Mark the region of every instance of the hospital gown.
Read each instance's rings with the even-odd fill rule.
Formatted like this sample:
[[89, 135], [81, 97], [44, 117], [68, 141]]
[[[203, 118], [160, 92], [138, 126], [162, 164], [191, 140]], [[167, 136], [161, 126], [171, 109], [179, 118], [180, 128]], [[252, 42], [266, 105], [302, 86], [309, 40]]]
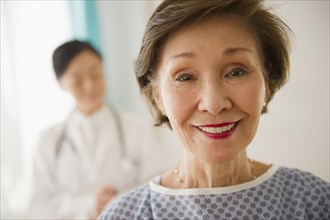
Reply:
[[123, 196], [109, 206], [106, 210], [99, 218], [100, 220], [125, 219], [181, 219], [202, 219], [206, 220], [221, 219], [308, 219], [330, 219], [329, 208], [330, 210], [330, 184], [315, 176], [307, 172], [273, 165], [268, 171], [253, 181], [234, 186], [202, 189], [189, 189], [177, 190], [164, 187], [160, 185], [160, 176], [154, 179], [149, 183]]

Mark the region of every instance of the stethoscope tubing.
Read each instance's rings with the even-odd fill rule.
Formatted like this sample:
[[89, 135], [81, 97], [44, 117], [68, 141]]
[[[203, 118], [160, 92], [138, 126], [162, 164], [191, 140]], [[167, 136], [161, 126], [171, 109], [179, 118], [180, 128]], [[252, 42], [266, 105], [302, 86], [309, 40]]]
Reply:
[[[77, 148], [73, 142], [70, 137], [67, 136], [67, 130], [69, 119], [72, 115], [73, 111], [72, 111], [64, 122], [62, 130], [56, 142], [55, 147], [55, 154], [56, 158], [58, 158], [62, 150], [63, 144], [66, 140], [68, 142], [71, 147], [73, 152], [77, 152]], [[112, 115], [114, 116], [116, 127], [118, 129], [120, 152], [121, 159], [126, 157], [126, 145], [123, 133], [124, 133], [123, 130], [122, 126], [120, 122], [120, 117], [116, 110], [112, 109], [108, 105], [107, 108]]]

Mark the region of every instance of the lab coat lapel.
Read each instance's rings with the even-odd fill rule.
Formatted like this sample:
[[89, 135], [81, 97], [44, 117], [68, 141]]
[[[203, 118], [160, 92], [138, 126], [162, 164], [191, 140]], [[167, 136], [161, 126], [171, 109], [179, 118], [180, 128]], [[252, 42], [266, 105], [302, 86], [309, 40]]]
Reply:
[[95, 153], [95, 159], [94, 157], [95, 165], [95, 169], [98, 170], [107, 169], [112, 172], [107, 173], [113, 176], [116, 169], [118, 165], [117, 161], [120, 161], [120, 144], [118, 130], [116, 123], [115, 117], [109, 109], [107, 109], [102, 116], [102, 120], [100, 132], [98, 138], [97, 145], [97, 149]]
[[89, 152], [86, 145], [85, 140], [82, 133], [80, 129], [77, 129], [78, 126], [74, 123], [79, 123], [79, 119], [72, 117], [73, 120], [71, 125], [73, 125], [69, 127], [69, 133], [70, 131], [72, 138], [72, 142], [73, 140], [75, 148], [77, 155], [77, 159], [76, 163], [80, 164], [82, 172], [82, 177], [88, 179], [89, 181], [87, 182], [92, 182], [95, 178], [95, 173], [93, 167], [93, 162], [89, 154]]

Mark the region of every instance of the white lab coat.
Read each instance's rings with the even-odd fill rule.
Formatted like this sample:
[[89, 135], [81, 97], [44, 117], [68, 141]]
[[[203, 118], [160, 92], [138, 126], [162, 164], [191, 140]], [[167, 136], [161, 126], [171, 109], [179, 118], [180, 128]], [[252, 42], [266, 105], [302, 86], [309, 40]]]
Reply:
[[176, 159], [180, 158], [181, 151], [172, 137], [161, 130], [141, 121], [126, 113], [115, 111], [123, 133], [123, 141], [120, 140], [120, 130], [117, 125], [114, 111], [108, 107], [104, 106], [91, 116], [87, 118], [76, 109], [65, 122], [50, 128], [43, 132], [36, 150], [34, 161], [31, 203], [31, 210], [35, 218], [64, 219], [88, 219], [94, 210], [96, 203], [96, 191], [104, 185], [113, 185], [120, 193], [128, 190], [140, 183], [144, 182], [173, 165]]

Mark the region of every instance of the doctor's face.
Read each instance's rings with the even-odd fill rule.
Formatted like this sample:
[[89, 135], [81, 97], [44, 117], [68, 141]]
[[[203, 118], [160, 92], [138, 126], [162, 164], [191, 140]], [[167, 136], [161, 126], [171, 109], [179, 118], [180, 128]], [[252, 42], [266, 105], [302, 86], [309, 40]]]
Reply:
[[248, 29], [240, 22], [229, 17], [225, 18], [212, 18], [186, 26], [171, 34], [163, 46], [160, 56], [160, 64], [158, 70], [158, 77], [154, 85], [155, 100], [161, 111], [168, 117], [173, 130], [184, 145], [186, 149], [195, 158], [210, 163], [219, 163], [232, 160], [245, 150], [254, 137], [257, 129], [265, 96], [265, 85], [260, 58], [255, 41]]
[[63, 88], [71, 93], [74, 97], [77, 103], [77, 106], [79, 110], [87, 114], [93, 113], [96, 110], [102, 105], [105, 91], [105, 83], [102, 65], [100, 58], [90, 51], [86, 50], [77, 55], [69, 64], [68, 67], [61, 78], [60, 77], [60, 82]]

